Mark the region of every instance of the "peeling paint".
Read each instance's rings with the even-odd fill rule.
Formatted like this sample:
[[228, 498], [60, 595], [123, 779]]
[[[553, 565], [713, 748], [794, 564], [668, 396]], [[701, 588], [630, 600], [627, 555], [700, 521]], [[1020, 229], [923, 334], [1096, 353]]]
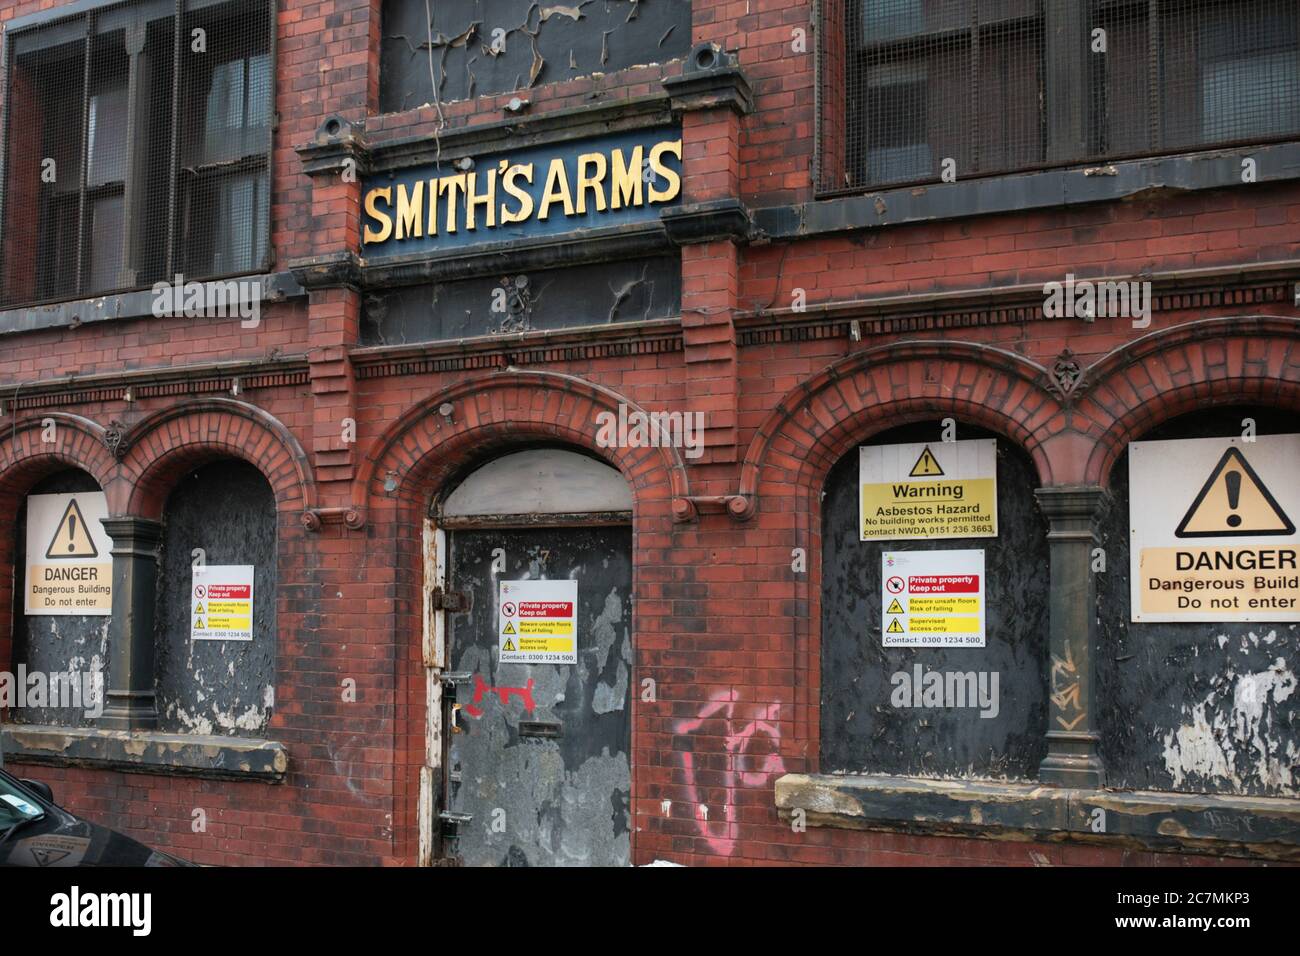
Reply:
[[[567, 4], [520, 4], [513, 0], [453, 0], [429, 4], [424, 0], [385, 0], [380, 16], [384, 31], [380, 53], [380, 107], [385, 113], [471, 98], [474, 90], [487, 96], [530, 88], [541, 82], [552, 82], [684, 57], [689, 51], [691, 6], [678, 0], [583, 0]], [[481, 51], [483, 59], [476, 64], [470, 51]]]
[[[1294, 771], [1300, 756], [1294, 740], [1283, 740], [1277, 733], [1281, 705], [1294, 694], [1298, 682], [1283, 658], [1278, 657], [1267, 670], [1237, 675], [1232, 669], [1220, 677], [1203, 700], [1182, 712], [1192, 719], [1164, 736], [1164, 762], [1177, 787], [1195, 780], [1217, 785], [1228, 784], [1232, 790], [1243, 793], [1245, 778], [1251, 778], [1266, 789], [1293, 795], [1297, 792]], [[1258, 645], [1258, 637], [1252, 633], [1253, 643]]]
[[[451, 532], [451, 575], [456, 587], [472, 591], [471, 611], [450, 616], [453, 667], [496, 689], [529, 687], [530, 711], [521, 693], [484, 694], [475, 700], [479, 713], [450, 738], [449, 767], [460, 774], [460, 784], [454, 785], [450, 808], [474, 816], [460, 828], [454, 852], [468, 865], [624, 865], [630, 862], [630, 716], [628, 702], [632, 656], [630, 631], [631, 529], [622, 527]], [[496, 590], [500, 579], [572, 579], [578, 581], [578, 663], [573, 665], [499, 663], [496, 659]], [[519, 723], [523, 719], [560, 727], [559, 738], [522, 736]], [[503, 548], [509, 567], [504, 574], [492, 573], [492, 552]]]

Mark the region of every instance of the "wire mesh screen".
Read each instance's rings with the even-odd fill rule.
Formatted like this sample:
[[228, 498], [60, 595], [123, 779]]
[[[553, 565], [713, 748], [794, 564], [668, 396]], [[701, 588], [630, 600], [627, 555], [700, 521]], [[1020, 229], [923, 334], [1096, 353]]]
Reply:
[[1027, 169], [1282, 139], [1300, 134], [1300, 4], [1293, 0], [820, 0], [818, 189], [821, 194], [924, 182], [947, 181]]
[[6, 39], [4, 180], [0, 203], [3, 219], [0, 306], [6, 307], [144, 288], [180, 273], [186, 281], [264, 270], [269, 262], [269, 175], [273, 106], [272, 22], [270, 0], [185, 0], [139, 0], [12, 32]]

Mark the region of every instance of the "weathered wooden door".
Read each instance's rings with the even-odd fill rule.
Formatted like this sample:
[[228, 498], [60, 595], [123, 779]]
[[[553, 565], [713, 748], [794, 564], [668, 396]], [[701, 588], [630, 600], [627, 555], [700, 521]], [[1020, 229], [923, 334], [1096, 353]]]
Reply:
[[[630, 862], [631, 592], [631, 529], [627, 526], [469, 529], [450, 531], [449, 589], [469, 596], [468, 610], [448, 614], [450, 663], [461, 676], [451, 725], [446, 730], [450, 811], [472, 815], [448, 849], [467, 865], [547, 866], [626, 865]], [[502, 610], [501, 581], [576, 581], [576, 664], [501, 662], [502, 630], [509, 622]], [[519, 613], [507, 599], [506, 612]]]

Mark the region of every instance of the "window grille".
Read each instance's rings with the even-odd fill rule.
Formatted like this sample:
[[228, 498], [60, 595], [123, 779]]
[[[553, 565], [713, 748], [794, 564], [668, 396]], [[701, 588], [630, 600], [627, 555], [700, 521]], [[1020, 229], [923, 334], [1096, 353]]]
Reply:
[[1300, 135], [1300, 5], [1291, 0], [820, 0], [818, 190], [823, 194], [975, 177], [1015, 171], [1280, 140]]
[[269, 269], [270, 158], [274, 108], [273, 6], [270, 0], [140, 0], [10, 30], [5, 40], [3, 189], [0, 193], [3, 239], [0, 245], [0, 306], [9, 307], [139, 289], [181, 273], [187, 282]]

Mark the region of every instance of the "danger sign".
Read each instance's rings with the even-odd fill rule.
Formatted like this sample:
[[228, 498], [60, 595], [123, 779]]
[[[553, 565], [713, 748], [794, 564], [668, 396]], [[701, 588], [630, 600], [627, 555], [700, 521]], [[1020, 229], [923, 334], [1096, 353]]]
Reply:
[[522, 580], [500, 582], [499, 619], [498, 627], [500, 662], [575, 664], [577, 643], [576, 615], [577, 603], [577, 582], [572, 580], [543, 581]]
[[1300, 435], [1258, 436], [1251, 441], [1233, 437], [1132, 443], [1130, 447], [1131, 619], [1136, 622], [1300, 621], [1300, 537], [1295, 526], [1300, 509]]
[[985, 647], [984, 550], [955, 550], [951, 551], [887, 552], [882, 553], [882, 617], [883, 647]]
[[230, 640], [251, 641], [253, 637], [252, 628], [255, 566], [214, 566], [193, 568], [190, 601], [191, 640]]
[[949, 442], [903, 444], [860, 447], [860, 540], [889, 540], [909, 538], [997, 537], [996, 484], [996, 439], [981, 439]]
[[25, 613], [29, 615], [76, 615], [107, 616], [111, 615], [111, 589], [112, 579], [111, 542], [101, 522], [107, 515], [106, 496], [101, 492], [78, 492], [73, 494], [29, 495], [27, 515]]

